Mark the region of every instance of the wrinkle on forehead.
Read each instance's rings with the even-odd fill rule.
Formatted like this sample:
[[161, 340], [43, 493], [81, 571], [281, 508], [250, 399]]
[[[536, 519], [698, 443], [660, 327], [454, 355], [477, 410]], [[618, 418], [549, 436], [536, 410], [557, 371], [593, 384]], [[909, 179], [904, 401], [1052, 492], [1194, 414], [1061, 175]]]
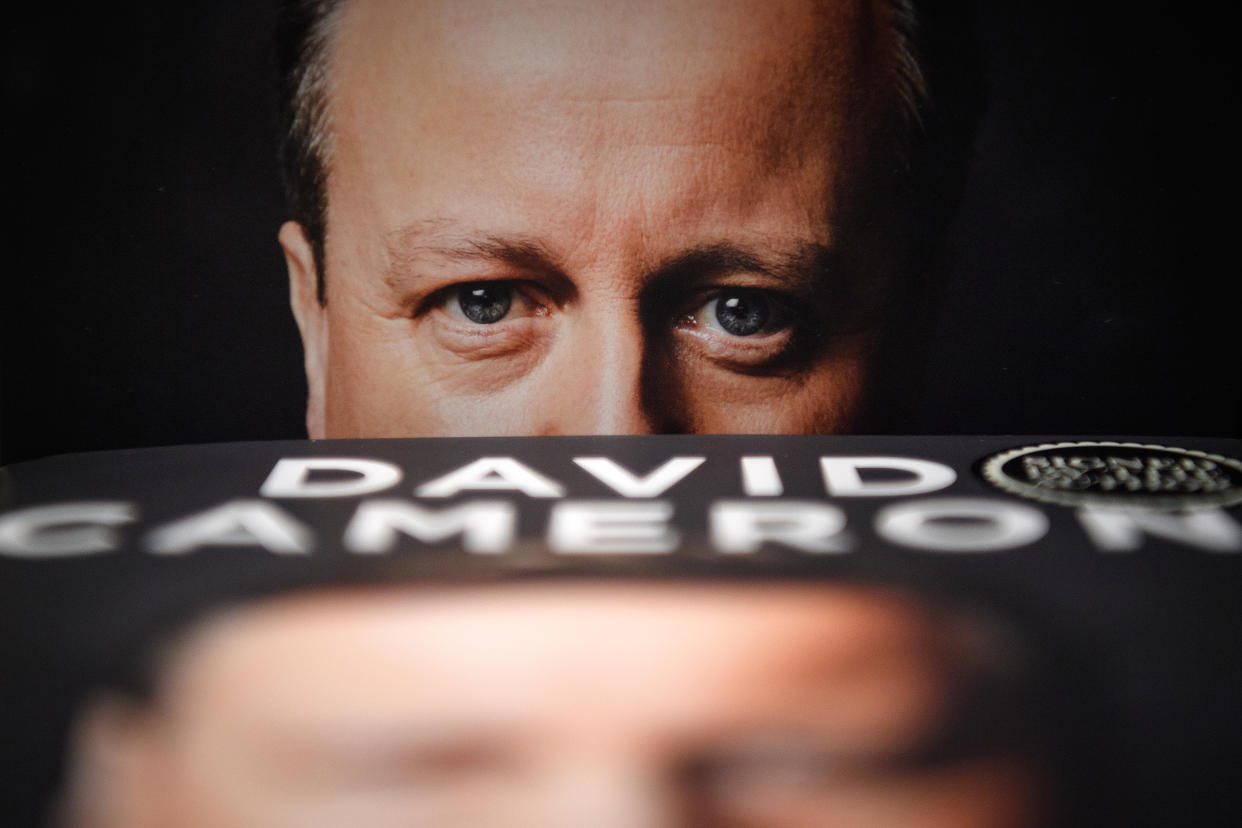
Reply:
[[700, 57], [708, 52], [728, 55], [741, 74], [753, 74], [753, 65], [765, 62], [780, 74], [787, 65], [800, 72], [814, 63], [828, 76], [839, 75], [856, 63], [870, 40], [875, 10], [868, 0], [773, 0], [745, 3], [710, 0], [473, 0], [422, 0], [350, 0], [341, 37], [360, 36], [373, 58], [396, 56], [390, 49], [416, 46], [425, 59], [466, 80], [539, 83], [550, 78], [570, 78], [591, 96], [615, 97], [619, 90], [643, 88], [659, 94], [719, 72]]
[[[552, 116], [569, 121], [588, 116], [596, 136], [580, 136], [584, 144], [616, 142], [674, 147], [722, 145], [791, 153], [810, 132], [822, 137], [842, 129], [865, 78], [875, 25], [873, 4], [859, 0], [830, 3], [799, 2], [735, 3], [705, 2], [400, 2], [396, 0], [357, 0], [348, 7], [337, 42], [338, 70], [349, 77], [343, 87], [391, 109], [417, 95], [429, 110], [437, 101], [458, 108], [482, 93], [487, 105], [537, 121]], [[661, 115], [659, 132], [651, 132], [652, 119], [634, 117], [654, 110]]]
[[607, 246], [643, 250], [649, 238], [680, 234], [708, 236], [751, 228], [770, 235], [776, 228], [820, 244], [833, 243], [834, 217], [873, 130], [866, 99], [875, 85], [875, 2], [727, 3], [723, 2], [407, 3], [390, 0], [353, 0], [342, 19], [333, 50], [334, 98], [331, 103], [336, 149], [329, 177], [328, 237], [351, 238], [363, 260], [375, 255], [358, 234], [388, 231], [428, 215], [455, 213], [504, 236], [563, 237], [562, 258], [573, 259], [571, 235], [591, 260]]

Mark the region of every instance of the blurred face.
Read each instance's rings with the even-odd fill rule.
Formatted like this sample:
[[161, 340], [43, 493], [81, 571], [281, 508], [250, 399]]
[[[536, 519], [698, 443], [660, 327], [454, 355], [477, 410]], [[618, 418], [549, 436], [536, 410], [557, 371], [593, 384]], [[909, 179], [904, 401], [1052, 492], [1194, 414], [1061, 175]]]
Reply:
[[878, 4], [867, 0], [762, 2], [419, 2], [350, 0], [332, 33], [325, 305], [316, 296], [315, 261], [299, 225], [281, 228], [309, 378], [308, 428], [312, 437], [669, 432], [832, 432], [850, 429], [861, 405], [873, 335], [857, 321], [846, 298], [871, 276], [851, 265], [843, 210], [872, 144], [893, 45]]
[[224, 615], [203, 627], [179, 648], [152, 708], [109, 717], [97, 710], [85, 753], [112, 762], [86, 824], [135, 828], [403, 826], [530, 828], [781, 827], [996, 828], [1031, 824], [1033, 795], [1027, 772], [1015, 759], [980, 756], [934, 759], [952, 700], [953, 670], [940, 629], [916, 607], [883, 593], [820, 586], [561, 585], [333, 593], [282, 599]]

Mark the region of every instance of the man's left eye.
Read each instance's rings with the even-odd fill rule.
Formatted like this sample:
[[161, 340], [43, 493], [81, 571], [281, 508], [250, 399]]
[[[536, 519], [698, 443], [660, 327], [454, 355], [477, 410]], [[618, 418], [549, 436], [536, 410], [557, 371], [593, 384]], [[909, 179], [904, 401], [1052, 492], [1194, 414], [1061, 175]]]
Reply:
[[509, 313], [513, 300], [513, 287], [505, 282], [481, 282], [464, 285], [457, 289], [446, 304], [451, 314], [476, 324], [489, 325], [500, 321]]
[[750, 288], [729, 288], [721, 290], [694, 312], [691, 316], [696, 327], [717, 331], [736, 337], [747, 337], [770, 333], [786, 327], [788, 323], [787, 314], [782, 306], [770, 296], [768, 291]]

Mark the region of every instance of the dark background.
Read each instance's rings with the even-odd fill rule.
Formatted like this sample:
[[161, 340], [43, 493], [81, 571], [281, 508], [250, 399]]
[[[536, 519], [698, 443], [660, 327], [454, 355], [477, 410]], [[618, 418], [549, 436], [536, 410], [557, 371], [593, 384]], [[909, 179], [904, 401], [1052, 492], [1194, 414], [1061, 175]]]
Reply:
[[[0, 300], [0, 463], [95, 449], [302, 436], [304, 380], [276, 231], [285, 216], [277, 177], [269, 43], [275, 0], [188, 0], [9, 10], [3, 32], [4, 134], [7, 153], [4, 288]], [[1234, 101], [1233, 33], [1217, 21], [1176, 8], [1145, 18], [1135, 4], [980, 0], [973, 32], [982, 68], [983, 114], [952, 240], [956, 258], [936, 334], [928, 345], [929, 379], [912, 432], [1242, 436], [1242, 371], [1238, 371], [1240, 294], [1233, 257], [1236, 134], [1224, 124]], [[1147, 769], [1134, 781], [1156, 824], [1211, 824], [1212, 797], [1237, 763], [1233, 668], [1239, 625], [1226, 563], [1136, 555], [1125, 570], [1092, 576], [1051, 563], [1030, 584], [1069, 625], [1092, 613], [1109, 626], [1099, 653], [1130, 669], [1116, 721], [1135, 723], [1133, 765]], [[47, 739], [38, 697], [7, 707], [36, 739]], [[7, 585], [34, 605], [48, 595], [28, 580]], [[35, 755], [13, 757], [17, 771], [47, 774]], [[46, 674], [35, 655], [10, 675]], [[2, 627], [29, 625], [31, 616], [15, 611]]]
[[[277, 172], [268, 45], [275, 4], [250, 0], [121, 4], [70, 12], [59, 6], [10, 13], [6, 34], [4, 89], [10, 216], [0, 344], [0, 462], [63, 452], [134, 446], [303, 436], [300, 345], [289, 313], [283, 264], [274, 235], [284, 216]], [[1028, 433], [1237, 435], [1242, 432], [1242, 384], [1236, 364], [1240, 291], [1225, 244], [1232, 232], [1234, 134], [1223, 125], [1233, 94], [1224, 28], [1188, 14], [1136, 15], [1131, 4], [985, 2], [975, 15], [985, 109], [953, 238], [957, 256], [937, 332], [928, 347], [929, 381], [916, 417], [903, 425], [914, 433]]]

